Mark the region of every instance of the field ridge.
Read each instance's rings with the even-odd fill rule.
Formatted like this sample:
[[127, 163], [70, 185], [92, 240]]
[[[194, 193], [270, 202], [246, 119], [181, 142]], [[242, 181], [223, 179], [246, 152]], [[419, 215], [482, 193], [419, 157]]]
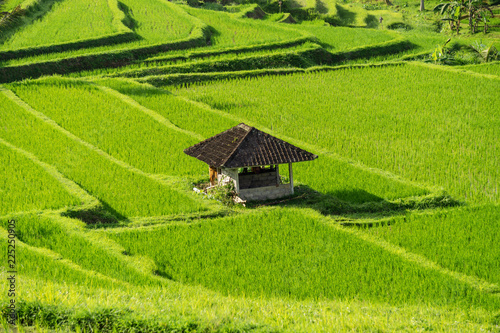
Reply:
[[[57, 168], [40, 160], [33, 154], [20, 148], [15, 146], [1, 138], [0, 139], [0, 144], [1, 144], [20, 154], [24, 156], [36, 164], [42, 167], [46, 172], [48, 174], [58, 181], [69, 193], [82, 201], [81, 204], [82, 206], [89, 207], [94, 206], [98, 204], [98, 200], [73, 181], [65, 176], [57, 170]], [[0, 87], [0, 91], [4, 88]]]
[[41, 112], [34, 109], [10, 90], [3, 88], [0, 91], [2, 93], [15, 103], [26, 111], [54, 129], [67, 137], [73, 141], [96, 153], [107, 160], [132, 173], [146, 178], [166, 187], [170, 190], [188, 198], [192, 200], [202, 207], [207, 207], [207, 203], [188, 192], [173, 185], [171, 180], [176, 178], [167, 177], [160, 175], [151, 174], [143, 171], [123, 161], [116, 158], [99, 148], [80, 138], [62, 127], [53, 120]]
[[500, 297], [500, 286], [496, 284], [489, 282], [479, 278], [448, 269], [422, 255], [410, 252], [404, 248], [395, 245], [387, 241], [373, 235], [369, 235], [354, 228], [340, 226], [339, 223], [330, 217], [324, 216], [323, 218], [326, 224], [334, 228], [343, 232], [348, 233], [362, 240], [370, 243], [382, 248], [392, 254], [402, 258], [407, 261], [417, 264], [422, 267], [432, 269], [466, 284], [478, 291], [488, 293]]
[[408, 64], [413, 66], [417, 66], [429, 68], [437, 70], [450, 72], [457, 73], [464, 75], [467, 75], [479, 78], [484, 78], [492, 80], [500, 80], [500, 76], [499, 75], [480, 73], [465, 69], [461, 68], [456, 68], [448, 66], [437, 65], [429, 63], [426, 63], [414, 61], [409, 61]]
[[[174, 130], [188, 135], [199, 140], [204, 140], [204, 137], [196, 133], [183, 129], [178, 126], [174, 124], [168, 119], [154, 111], [145, 107], [136, 101], [132, 98], [113, 89], [99, 84], [94, 84], [97, 88], [101, 90], [110, 95], [114, 96], [151, 117], [152, 118], [159, 123], [165, 126]], [[151, 84], [151, 88], [159, 89], [152, 86]]]
[[[84, 268], [78, 264], [73, 261], [66, 258], [59, 253], [49, 249], [45, 247], [40, 247], [32, 246], [23, 242], [19, 240], [16, 240], [16, 246], [24, 250], [30, 251], [47, 258], [51, 260], [57, 261], [58, 265], [64, 266], [71, 270], [78, 272], [85, 276], [94, 277], [112, 282], [114, 284], [119, 285], [130, 288], [133, 286], [125, 281], [114, 278], [98, 272], [94, 270], [89, 270]], [[3, 226], [0, 226], [0, 238], [7, 240], [8, 233]]]

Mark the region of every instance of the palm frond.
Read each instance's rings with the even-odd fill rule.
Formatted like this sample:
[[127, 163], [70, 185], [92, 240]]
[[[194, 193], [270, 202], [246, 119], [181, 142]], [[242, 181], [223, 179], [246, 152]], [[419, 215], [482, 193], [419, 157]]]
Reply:
[[[14, 8], [11, 12], [0, 12], [0, 33], [4, 30], [6, 29], [12, 24], [16, 22], [25, 14], [25, 10], [21, 8], [20, 4], [18, 6]], [[0, 5], [2, 4], [1, 0], [0, 1]]]

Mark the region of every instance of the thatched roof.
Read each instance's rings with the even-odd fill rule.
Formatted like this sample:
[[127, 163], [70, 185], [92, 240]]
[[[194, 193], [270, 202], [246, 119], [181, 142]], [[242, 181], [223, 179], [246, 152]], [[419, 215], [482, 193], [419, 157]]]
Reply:
[[299, 148], [248, 125], [242, 123], [184, 150], [187, 155], [194, 157], [214, 167], [236, 168], [254, 166], [272, 165], [314, 160], [318, 156]]

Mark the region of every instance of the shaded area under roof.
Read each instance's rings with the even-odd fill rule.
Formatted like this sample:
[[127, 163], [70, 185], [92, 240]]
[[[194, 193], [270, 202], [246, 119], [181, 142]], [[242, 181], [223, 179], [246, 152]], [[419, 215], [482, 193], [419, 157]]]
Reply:
[[317, 158], [317, 155], [313, 154], [241, 122], [240, 124], [201, 142], [184, 150], [187, 155], [194, 157], [214, 167], [236, 168], [243, 167], [282, 164], [313, 160]]

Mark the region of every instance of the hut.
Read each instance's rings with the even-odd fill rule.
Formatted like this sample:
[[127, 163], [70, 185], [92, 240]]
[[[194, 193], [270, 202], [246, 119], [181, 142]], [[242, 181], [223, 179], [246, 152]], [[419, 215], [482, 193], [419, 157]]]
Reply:
[[[240, 124], [184, 150], [187, 155], [194, 157], [208, 164], [211, 185], [223, 185], [232, 182], [236, 193], [243, 200], [262, 200], [273, 199], [294, 194], [292, 163], [315, 160], [318, 156], [313, 154], [241, 122]], [[283, 184], [279, 172], [280, 166], [288, 164], [290, 183]]]

